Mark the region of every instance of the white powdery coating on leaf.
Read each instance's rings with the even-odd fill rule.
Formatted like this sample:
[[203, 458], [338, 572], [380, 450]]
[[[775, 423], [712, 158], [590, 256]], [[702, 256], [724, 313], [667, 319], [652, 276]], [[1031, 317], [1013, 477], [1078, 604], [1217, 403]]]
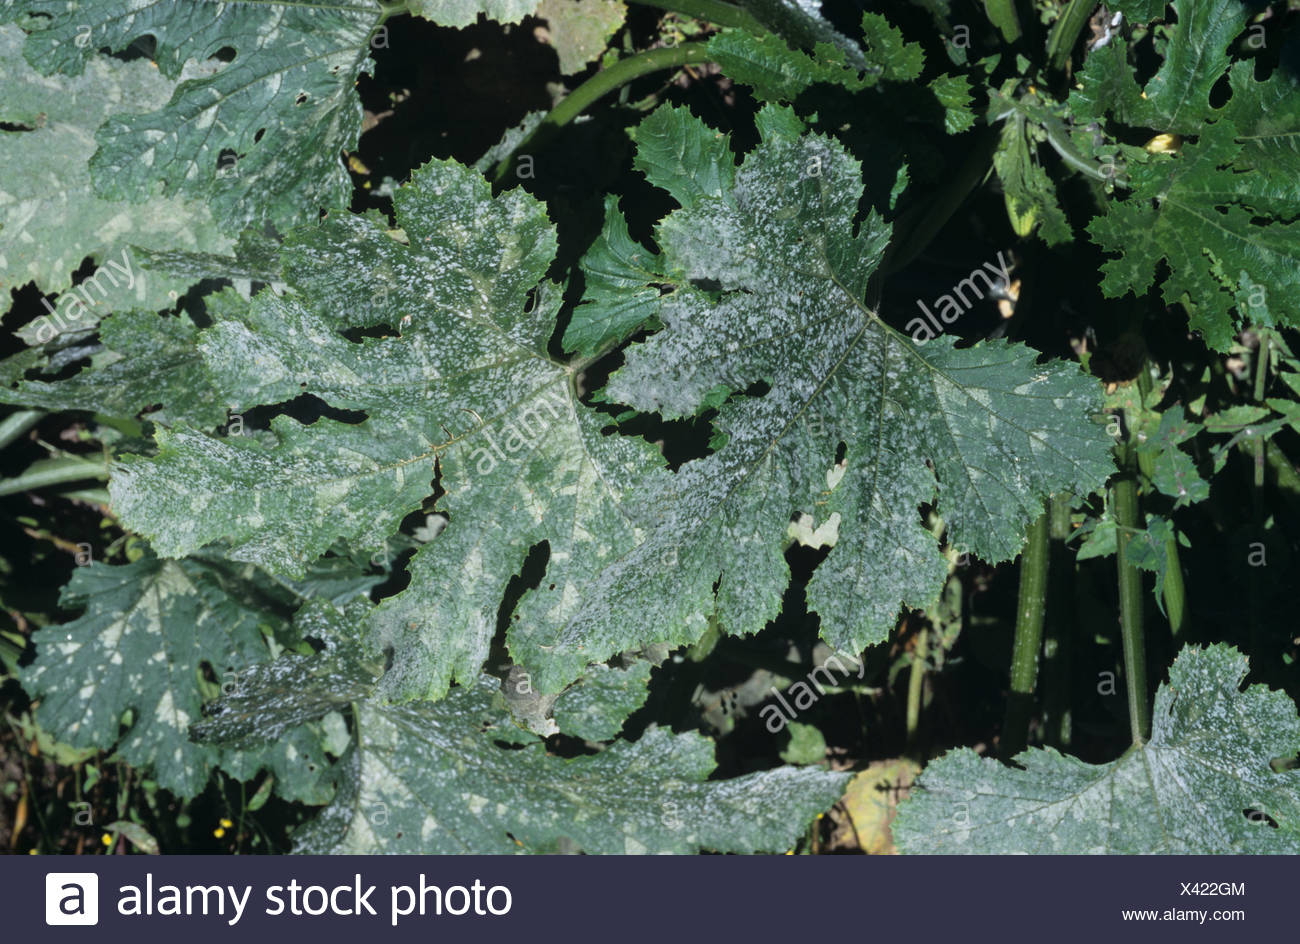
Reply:
[[1300, 725], [1294, 705], [1285, 695], [1258, 685], [1238, 691], [1247, 670], [1246, 658], [1229, 646], [1217, 645], [1205, 650], [1186, 647], [1170, 669], [1170, 681], [1157, 692], [1151, 739], [1110, 764], [1092, 766], [1049, 749], [1032, 749], [1014, 758], [1023, 769], [1009, 768], [966, 749], [951, 752], [927, 766], [911, 798], [903, 803], [893, 829], [899, 848], [910, 853], [1292, 854], [1300, 853], [1300, 771], [1274, 772], [1269, 763], [1276, 757], [1292, 757], [1300, 746]]

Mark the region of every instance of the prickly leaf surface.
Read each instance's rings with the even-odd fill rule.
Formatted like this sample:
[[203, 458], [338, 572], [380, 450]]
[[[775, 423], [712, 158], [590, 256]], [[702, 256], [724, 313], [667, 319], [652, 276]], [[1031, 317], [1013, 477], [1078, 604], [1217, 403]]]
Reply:
[[1232, 647], [1219, 644], [1204, 650], [1186, 647], [1170, 668], [1170, 679], [1156, 694], [1151, 739], [1110, 764], [1091, 765], [1049, 749], [1031, 749], [1016, 756], [1017, 770], [965, 749], [953, 751], [928, 765], [910, 799], [902, 804], [892, 832], [901, 850], [907, 853], [972, 854], [1223, 854], [1300, 853], [1300, 770], [1275, 771], [1269, 763], [1278, 758], [1292, 758], [1300, 747], [1300, 720], [1290, 699], [1259, 684], [1241, 690], [1248, 660]]
[[498, 853], [576, 851], [605, 854], [783, 851], [791, 847], [807, 820], [836, 801], [848, 775], [786, 766], [724, 781], [706, 781], [714, 765], [712, 742], [694, 733], [678, 734], [652, 727], [636, 742], [617, 741], [599, 754], [568, 759], [548, 756], [535, 738], [519, 750], [499, 747], [493, 725], [501, 713], [494, 705], [497, 680], [486, 676], [437, 703], [394, 706], [362, 705], [357, 712], [358, 745], [340, 764], [339, 796], [299, 837], [297, 851], [305, 853]]

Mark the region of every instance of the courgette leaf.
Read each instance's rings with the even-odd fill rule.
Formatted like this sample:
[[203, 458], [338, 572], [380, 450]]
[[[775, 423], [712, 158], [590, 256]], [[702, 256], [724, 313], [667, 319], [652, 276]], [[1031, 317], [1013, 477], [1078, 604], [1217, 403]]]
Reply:
[[1169, 681], [1157, 690], [1150, 741], [1135, 746], [1111, 764], [1092, 765], [1049, 749], [1028, 749], [1015, 757], [1016, 769], [962, 748], [929, 763], [909, 799], [903, 802], [893, 826], [894, 839], [904, 853], [973, 854], [1300, 854], [1300, 770], [1273, 770], [1271, 761], [1293, 758], [1300, 749], [1300, 725], [1295, 706], [1286, 695], [1256, 684], [1240, 690], [1248, 669], [1246, 657], [1232, 647], [1220, 644], [1206, 648], [1186, 647], [1171, 666]]
[[[539, 202], [519, 191], [492, 198], [485, 180], [453, 162], [430, 162], [395, 197], [399, 231], [371, 217], [344, 216], [294, 233], [283, 266], [294, 292], [261, 295], [204, 331], [200, 346], [217, 387], [235, 410], [311, 393], [335, 408], [364, 412], [360, 421], [273, 419], [276, 445], [178, 427], [158, 432], [158, 455], [130, 457], [116, 468], [110, 490], [122, 520], [172, 557], [224, 539], [233, 558], [293, 575], [341, 537], [364, 549], [379, 544], [433, 492], [435, 461], [448, 526], [410, 561], [410, 585], [374, 610], [371, 643], [394, 654], [379, 690], [389, 700], [441, 697], [453, 680], [472, 682], [486, 659], [506, 584], [532, 552], [544, 555], [545, 573], [512, 614], [506, 644], [539, 692], [559, 692], [594, 662], [656, 643], [691, 644], [715, 616], [728, 633], [754, 633], [777, 615], [790, 575], [782, 552], [791, 515], [838, 516], [838, 543], [812, 580], [810, 595], [831, 645], [849, 652], [884, 638], [902, 605], [924, 606], [939, 594], [948, 566], [916, 509], [936, 499], [954, 537], [993, 561], [1014, 556], [1046, 493], [1099, 487], [1111, 467], [1107, 438], [1086, 419], [1096, 404], [1095, 386], [1073, 366], [1038, 363], [1028, 347], [997, 343], [960, 350], [946, 337], [920, 344], [884, 323], [862, 300], [890, 232], [873, 212], [853, 231], [861, 188], [858, 164], [834, 141], [808, 134], [791, 111], [769, 107], [758, 115], [764, 140], [737, 168], [726, 139], [681, 109], [661, 108], [638, 129], [638, 167], [682, 204], [657, 230], [662, 259], [645, 250], [647, 281], [635, 314], [666, 327], [632, 347], [602, 396], [674, 419], [727, 400], [714, 425], [725, 446], [669, 474], [657, 449], [638, 437], [622, 435], [578, 395], [576, 380], [591, 360], [555, 361], [548, 351], [560, 293], [543, 279], [555, 249], [553, 230]], [[587, 350], [600, 351], [632, 329], [633, 318], [603, 309], [615, 295], [598, 283], [568, 329]], [[831, 482], [842, 442], [846, 472]], [[770, 385], [762, 396], [744, 395], [753, 384]]]
[[[278, 623], [255, 597], [250, 599], [242, 580], [203, 560], [162, 560], [148, 556], [131, 564], [112, 566], [96, 562], [76, 569], [60, 600], [65, 609], [84, 608], [83, 615], [70, 622], [41, 629], [33, 635], [38, 657], [21, 673], [24, 687], [39, 703], [35, 714], [41, 726], [69, 745], [112, 750], [133, 766], [152, 769], [159, 785], [185, 798], [201, 792], [215, 767], [225, 766], [240, 777], [250, 777], [262, 766], [276, 775], [282, 795], [320, 805], [331, 795], [324, 777], [329, 765], [317, 730], [300, 728], [256, 752], [225, 753], [216, 747], [191, 742], [188, 728], [202, 716], [204, 676], [215, 689], [252, 666], [272, 658], [266, 636]], [[131, 722], [122, 730], [129, 711]]]
[[692, 732], [675, 735], [662, 728], [650, 728], [637, 742], [617, 741], [596, 755], [565, 759], [547, 755], [539, 739], [514, 749], [497, 745], [496, 679], [485, 676], [436, 703], [384, 707], [366, 702], [357, 708], [358, 746], [338, 764], [338, 798], [297, 835], [298, 853], [463, 854], [574, 851], [609, 854], [784, 851], [792, 846], [810, 819], [838, 800], [849, 775], [806, 768], [782, 767], [721, 781], [706, 780], [714, 766], [712, 741]]
[[[0, 161], [7, 170], [0, 180], [0, 293], [31, 282], [44, 294], [64, 293], [49, 302], [54, 315], [42, 316], [22, 330], [25, 339], [46, 342], [64, 331], [88, 329], [114, 308], [135, 307], [154, 309], [171, 306], [190, 281], [144, 271], [133, 250], [137, 246], [224, 252], [229, 246], [203, 202], [149, 192], [150, 200], [141, 206], [111, 201], [93, 192], [88, 163], [94, 151], [93, 134], [109, 115], [127, 115], [163, 107], [176, 85], [145, 62], [124, 62], [98, 57], [75, 76], [44, 76], [22, 59], [24, 34], [14, 25], [0, 25]], [[71, 292], [73, 275], [89, 257], [95, 269]]]
[[354, 88], [360, 74], [370, 68], [369, 41], [384, 14], [375, 0], [309, 0], [305, 2], [169, 2], [165, 0], [10, 0], [0, 18], [22, 16], [45, 27], [32, 33], [24, 50], [27, 60], [44, 74], [79, 75], [102, 47], [120, 52], [145, 36], [154, 37], [153, 59], [163, 76], [185, 78], [165, 105], [139, 114], [110, 113], [95, 137], [100, 146], [89, 163], [97, 192], [108, 199], [144, 202], [153, 198], [161, 180], [162, 193], [203, 201], [231, 235], [246, 226], [268, 222], [285, 229], [347, 205], [352, 186], [339, 152], [355, 148], [361, 128], [362, 108]]

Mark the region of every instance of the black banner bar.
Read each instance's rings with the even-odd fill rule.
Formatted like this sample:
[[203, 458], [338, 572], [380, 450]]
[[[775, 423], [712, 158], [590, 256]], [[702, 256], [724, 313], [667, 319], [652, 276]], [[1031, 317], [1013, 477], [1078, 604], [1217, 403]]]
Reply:
[[516, 857], [12, 857], [0, 859], [6, 941], [90, 939], [96, 933], [131, 942], [268, 940], [288, 934], [310, 934], [314, 942], [355, 941], [357, 934], [417, 942], [444, 935], [458, 942], [544, 940], [644, 942], [753, 940], [759, 942], [803, 939], [810, 935], [852, 936], [905, 935], [914, 940], [1044, 937], [1053, 941], [1216, 941], [1263, 935], [1295, 936], [1298, 860], [1243, 857], [1088, 858], [1084, 857]]

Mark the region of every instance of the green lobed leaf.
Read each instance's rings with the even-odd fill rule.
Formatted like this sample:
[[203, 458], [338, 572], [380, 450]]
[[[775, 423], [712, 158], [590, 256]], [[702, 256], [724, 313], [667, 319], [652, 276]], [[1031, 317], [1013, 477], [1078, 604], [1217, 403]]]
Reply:
[[[230, 231], [267, 221], [283, 228], [316, 218], [320, 210], [345, 208], [352, 189], [339, 153], [356, 145], [363, 113], [353, 85], [369, 65], [369, 37], [383, 15], [375, 0], [314, 0], [298, 2], [219, 3], [208, 0], [180, 3], [128, 0], [18, 0], [6, 6], [7, 17], [36, 14], [48, 23], [30, 36], [24, 52], [28, 61], [45, 73], [80, 74], [102, 46], [119, 51], [147, 34], [156, 40], [155, 62], [164, 76], [185, 78], [167, 103], [143, 114], [110, 113], [95, 137], [100, 147], [89, 162], [96, 189], [103, 197], [141, 202], [153, 199], [161, 181], [162, 193], [201, 200]], [[227, 48], [235, 52], [229, 62], [209, 58]]]
[[1232, 96], [1224, 110], [1224, 116], [1233, 122], [1241, 149], [1234, 161], [1235, 169], [1265, 172], [1281, 180], [1300, 181], [1300, 79], [1285, 68], [1278, 68], [1266, 82], [1254, 80], [1254, 63], [1246, 61], [1236, 63], [1229, 72]]
[[627, 6], [620, 0], [541, 0], [536, 9], [536, 16], [547, 21], [549, 42], [556, 51], [561, 73], [567, 76], [579, 72], [606, 49], [612, 36], [623, 26], [627, 13]]
[[728, 77], [752, 88], [759, 101], [793, 101], [806, 89], [816, 83], [836, 84], [854, 92], [874, 85], [880, 80], [881, 68], [878, 64], [869, 64], [865, 72], [854, 66], [841, 48], [828, 43], [816, 44], [813, 55], [791, 46], [780, 34], [770, 33], [758, 36], [741, 29], [719, 31], [707, 43], [709, 58], [716, 62]]
[[623, 340], [635, 330], [654, 320], [662, 287], [670, 284], [668, 277], [658, 270], [659, 256], [632, 239], [616, 197], [610, 195], [606, 198], [604, 224], [599, 235], [581, 259], [580, 266], [584, 276], [584, 293], [563, 336], [563, 348], [580, 356], [589, 357], [603, 352], [606, 347]]
[[1202, 425], [1189, 419], [1181, 406], [1172, 406], [1161, 413], [1158, 427], [1138, 446], [1139, 453], [1148, 453], [1153, 457], [1154, 469], [1152, 484], [1162, 493], [1175, 499], [1175, 508], [1201, 501], [1209, 496], [1209, 483], [1202, 478], [1192, 457], [1177, 447], [1182, 443], [1192, 438], [1202, 429]]
[[454, 27], [464, 27], [475, 23], [479, 15], [504, 24], [517, 23], [527, 16], [532, 15], [538, 7], [539, 0], [405, 0], [405, 7], [413, 14], [429, 20], [441, 26]]
[[[853, 92], [875, 87], [881, 82], [907, 83], [919, 78], [925, 62], [921, 45], [904, 41], [901, 33], [879, 14], [866, 13], [863, 17], [865, 51], [846, 52], [844, 45], [818, 41], [806, 51], [791, 45], [782, 33], [773, 32], [758, 36], [741, 29], [724, 29], [708, 39], [709, 54], [728, 77], [751, 87], [759, 101], [792, 102], [811, 86], [818, 83], [836, 85]], [[927, 86], [944, 110], [946, 131], [953, 135], [974, 126], [969, 79], [961, 76], [939, 76]]]
[[[214, 766], [223, 766], [240, 776], [250, 776], [267, 765], [296, 797], [319, 803], [327, 797], [320, 779], [327, 765], [318, 739], [306, 731], [284, 739], [260, 753], [229, 755], [189, 740], [188, 727], [199, 719], [203, 700], [199, 682], [205, 665], [219, 681], [269, 657], [262, 629], [269, 619], [264, 611], [235, 590], [217, 568], [198, 560], [165, 561], [150, 557], [120, 567], [94, 563], [76, 570], [60, 601], [65, 608], [85, 608], [85, 613], [73, 621], [39, 630], [34, 636], [38, 657], [22, 673], [24, 687], [40, 703], [35, 714], [41, 726], [71, 746], [113, 749], [132, 766], [151, 768], [160, 786], [187, 798], [203, 790]], [[129, 709], [134, 719], [124, 733], [119, 730]]]
[[[491, 199], [486, 182], [458, 164], [431, 162], [395, 197], [400, 232], [368, 217], [343, 217], [293, 235], [284, 268], [295, 291], [281, 298], [266, 292], [205, 330], [200, 346], [217, 385], [238, 409], [313, 393], [335, 408], [364, 411], [361, 422], [273, 420], [274, 446], [180, 428], [158, 432], [158, 456], [127, 458], [110, 483], [116, 511], [166, 555], [182, 555], [215, 540], [230, 541], [230, 556], [294, 574], [339, 538], [374, 547], [431, 493], [435, 458], [450, 525], [411, 560], [409, 587], [378, 606], [370, 623], [375, 646], [395, 653], [379, 691], [388, 700], [439, 697], [454, 679], [472, 680], [487, 656], [505, 583], [535, 548], [547, 563], [540, 585], [519, 602], [506, 637], [510, 652], [542, 692], [558, 692], [594, 662], [654, 643], [693, 643], [715, 614], [729, 632], [755, 632], [777, 614], [790, 574], [781, 553], [792, 514], [838, 521], [839, 543], [813, 579], [811, 594], [829, 642], [849, 652], [883, 638], [902, 604], [926, 605], [937, 594], [948, 568], [915, 509], [936, 496], [954, 534], [989, 559], [1011, 558], [1046, 492], [1096, 488], [1110, 467], [1105, 436], [1082, 421], [1094, 403], [1094, 386], [1073, 367], [1037, 365], [1030, 350], [1002, 343], [959, 351], [945, 338], [922, 347], [884, 325], [861, 301], [889, 231], [874, 213], [851, 234], [861, 188], [858, 166], [838, 144], [808, 135], [790, 111], [768, 108], [758, 116], [765, 142], [737, 169], [725, 139], [679, 109], [661, 109], [638, 129], [638, 165], [682, 204], [659, 228], [662, 261], [647, 256], [643, 320], [666, 270], [675, 291], [661, 297], [655, 319], [668, 328], [632, 349], [607, 394], [640, 409], [684, 417], [762, 380], [773, 390], [724, 405], [717, 427], [730, 440], [720, 452], [667, 475], [657, 450], [638, 438], [604, 434], [606, 420], [576, 399], [573, 377], [584, 363], [558, 364], [547, 353], [558, 294], [544, 282], [528, 310], [529, 289], [543, 277], [555, 247], [553, 232], [539, 204], [520, 191]], [[574, 319], [625, 334], [632, 320], [601, 309], [608, 293], [597, 280]], [[827, 480], [841, 441], [847, 445], [848, 474], [836, 486]], [[353, 339], [349, 330], [383, 326], [396, 333]], [[688, 284], [703, 277], [722, 286], [720, 298]], [[590, 329], [581, 342], [596, 351], [609, 342]]]
[[198, 330], [186, 315], [163, 317], [151, 312], [129, 311], [110, 315], [99, 326], [103, 347], [80, 373], [58, 381], [23, 380], [13, 389], [0, 389], [0, 402], [58, 410], [85, 410], [130, 419], [147, 410], [149, 420], [166, 425], [181, 419], [198, 425], [215, 426], [223, 421], [226, 413], [216, 404], [197, 345]]
[[[1038, 513], [1042, 494], [1074, 481], [1096, 488], [1111, 467], [1103, 434], [1083, 419], [1095, 405], [1093, 385], [1071, 366], [1035, 364], [1030, 350], [997, 342], [959, 351], [946, 337], [921, 344], [885, 325], [862, 300], [887, 238], [889, 229], [872, 213], [853, 231], [860, 190], [858, 165], [838, 144], [816, 135], [799, 135], [790, 113], [769, 107], [758, 115], [763, 141], [737, 169], [716, 143], [719, 135], [678, 109], [662, 108], [639, 127], [637, 166], [682, 204], [656, 231], [666, 271], [679, 281], [719, 285], [720, 297], [686, 284], [661, 298], [663, 331], [628, 349], [625, 366], [610, 379], [608, 397], [668, 418], [692, 416], [724, 390], [732, 394], [714, 424], [727, 443], [713, 455], [680, 467], [665, 494], [645, 497], [659, 515], [646, 539], [606, 570], [560, 638], [543, 638], [528, 617], [511, 636], [512, 650], [548, 687], [579, 672], [572, 660], [559, 678], [540, 667], [561, 660], [562, 640], [602, 640], [587, 650], [620, 651], [639, 641], [628, 629], [641, 624], [674, 629], [670, 642], [697, 639], [714, 613], [728, 633], [755, 632], [778, 613], [789, 576], [780, 541], [793, 514], [806, 513], [820, 526], [836, 518], [839, 540], [811, 579], [808, 601], [821, 617], [822, 635], [839, 650], [856, 651], [885, 637], [901, 605], [925, 606], [937, 596], [948, 568], [915, 509], [935, 496], [952, 533], [988, 559], [1006, 559], [1020, 550], [1020, 524]], [[847, 470], [832, 477], [842, 443]], [[760, 395], [741, 395], [759, 382], [769, 387]]]
[[1294, 704], [1283, 694], [1259, 685], [1241, 689], [1248, 660], [1231, 646], [1215, 645], [1205, 649], [1186, 647], [1170, 668], [1170, 679], [1156, 694], [1151, 738], [1109, 764], [1091, 765], [1049, 749], [1031, 749], [1016, 756], [1017, 770], [963, 748], [930, 762], [893, 825], [894, 838], [904, 853], [975, 854], [1300, 854], [1300, 770], [1273, 771], [1270, 761], [1294, 756], [1300, 747], [1300, 724]]
[[204, 707], [204, 718], [193, 725], [190, 733], [195, 741], [245, 749], [277, 740], [290, 730], [369, 695], [382, 671], [382, 660], [365, 651], [358, 639], [370, 604], [355, 602], [344, 610], [318, 599], [309, 601], [295, 617], [295, 625], [300, 635], [320, 642], [324, 649], [316, 655], [288, 654], [250, 667], [223, 689], [223, 697]]
[[973, 99], [970, 80], [967, 76], [953, 75], [941, 75], [929, 82], [928, 87], [944, 110], [944, 127], [947, 134], [959, 134], [969, 130], [975, 126], [975, 115], [972, 109]]
[[[171, 305], [189, 281], [145, 273], [132, 255], [134, 246], [223, 252], [230, 243], [220, 235], [208, 209], [199, 202], [161, 196], [151, 189], [147, 206], [109, 202], [94, 193], [87, 164], [92, 155], [94, 130], [110, 115], [126, 115], [163, 106], [175, 86], [145, 62], [120, 62], [99, 56], [75, 77], [43, 76], [21, 59], [24, 33], [13, 25], [0, 26], [0, 159], [7, 171], [0, 183], [0, 292], [31, 282], [43, 293], [63, 293], [51, 303], [55, 315], [38, 318], [24, 335], [42, 342], [65, 330], [87, 329], [114, 307], [160, 308]], [[76, 289], [71, 288], [73, 274], [88, 257], [96, 268]]]
[[1300, 222], [1292, 221], [1300, 212], [1300, 190], [1293, 181], [1264, 172], [1239, 173], [1233, 164], [1242, 152], [1235, 126], [1225, 117], [1203, 128], [1196, 143], [1184, 146], [1176, 156], [1130, 167], [1133, 192], [1127, 200], [1111, 202], [1105, 215], [1094, 219], [1087, 229], [1095, 242], [1106, 251], [1121, 254], [1103, 265], [1102, 291], [1109, 297], [1143, 293], [1152, 287], [1162, 260], [1170, 269], [1161, 291], [1168, 303], [1182, 303], [1191, 310], [1191, 326], [1201, 332], [1209, 346], [1225, 352], [1231, 345], [1238, 315], [1248, 321], [1252, 311], [1239, 312], [1238, 297], [1260, 291], [1272, 319], [1300, 326]]
[[724, 781], [706, 781], [714, 766], [712, 742], [692, 732], [678, 735], [653, 727], [636, 742], [617, 741], [599, 754], [568, 759], [548, 756], [537, 739], [521, 749], [504, 749], [495, 743], [497, 680], [485, 676], [439, 703], [384, 707], [365, 702], [357, 708], [358, 744], [342, 762], [338, 799], [299, 834], [295, 851], [302, 853], [537, 853], [578, 850], [598, 854], [780, 851], [790, 847], [812, 817], [837, 800], [849, 775], [783, 767]]
[[[1229, 68], [1229, 51], [1251, 11], [1237, 0], [1175, 0], [1176, 21], [1166, 42], [1156, 44], [1164, 59], [1157, 74], [1140, 90], [1123, 43], [1120, 39], [1090, 53], [1069, 106], [1075, 121], [1120, 123], [1165, 134], [1196, 135], [1195, 143], [1161, 140], [1172, 156], [1138, 154], [1131, 168], [1132, 194], [1114, 203], [1088, 227], [1096, 244], [1121, 256], [1103, 265], [1103, 291], [1108, 297], [1147, 292], [1167, 266], [1169, 274], [1161, 289], [1165, 300], [1188, 308], [1192, 325], [1212, 348], [1226, 352], [1239, 323], [1279, 326], [1300, 323], [1295, 291], [1300, 249], [1300, 190], [1295, 186], [1300, 118], [1295, 78], [1280, 68], [1264, 83], [1254, 79], [1255, 62], [1241, 61]], [[1232, 94], [1226, 105], [1212, 108], [1209, 95], [1226, 74]], [[1159, 11], [1140, 5], [1131, 12], [1142, 19]]]
[[888, 81], [907, 82], [919, 78], [924, 65], [924, 55], [920, 44], [906, 42], [901, 31], [895, 27], [882, 15], [868, 12], [863, 14], [862, 25], [867, 61], [880, 64], [882, 78]]
[[595, 665], [577, 682], [558, 697], [553, 705], [553, 717], [560, 731], [573, 736], [595, 741], [609, 740], [618, 736], [627, 718], [645, 702], [652, 666], [648, 661], [638, 661], [624, 669], [603, 665]]
[[[455, 163], [432, 161], [394, 198], [401, 234], [368, 217], [344, 217], [293, 235], [284, 268], [296, 292], [280, 298], [268, 292], [208, 328], [201, 343], [209, 369], [232, 408], [271, 404], [309, 392], [335, 407], [366, 412], [357, 425], [324, 418], [307, 427], [283, 416], [272, 421], [277, 446], [183, 429], [159, 432], [157, 457], [127, 459], [110, 483], [116, 511], [166, 555], [180, 555], [219, 539], [231, 541], [230, 556], [293, 574], [341, 537], [362, 548], [375, 547], [433, 492], [435, 457], [451, 524], [410, 561], [410, 588], [384, 602], [371, 619], [380, 646], [392, 646], [396, 661], [383, 680], [385, 694], [398, 699], [441, 696], [453, 678], [474, 679], [487, 654], [504, 586], [534, 546], [546, 541], [550, 560], [544, 585], [532, 594], [541, 622], [559, 622], [606, 562], [635, 543], [634, 519], [640, 511], [621, 506], [630, 478], [654, 474], [662, 458], [644, 441], [601, 434], [606, 420], [577, 401], [573, 366], [555, 362], [546, 351], [560, 295], [546, 283], [532, 296], [556, 249], [554, 231], [540, 203], [518, 190], [494, 200], [484, 179]], [[383, 324], [400, 334], [350, 341], [345, 332]]]
[[1209, 102], [1212, 89], [1229, 67], [1229, 44], [1242, 32], [1250, 10], [1240, 0], [1172, 0], [1176, 21], [1164, 49], [1162, 66], [1141, 90], [1127, 61], [1127, 48], [1119, 38], [1090, 54], [1078, 79], [1083, 90], [1071, 96], [1075, 114], [1096, 119], [1109, 110], [1121, 121], [1132, 126], [1150, 128], [1162, 133], [1195, 134], [1216, 111]]

